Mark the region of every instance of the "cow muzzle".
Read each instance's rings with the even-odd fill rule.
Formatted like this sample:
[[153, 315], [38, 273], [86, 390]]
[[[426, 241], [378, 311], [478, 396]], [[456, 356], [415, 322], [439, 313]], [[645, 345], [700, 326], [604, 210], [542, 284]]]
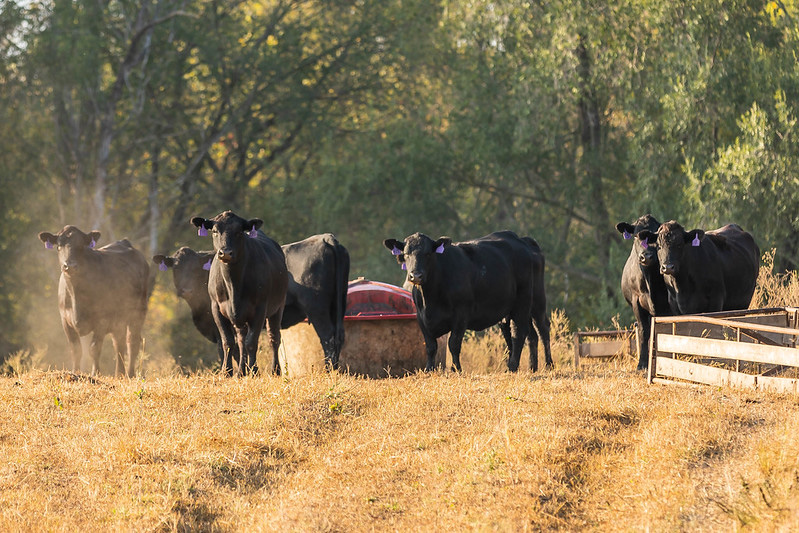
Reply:
[[666, 275], [675, 275], [677, 271], [677, 267], [673, 264], [671, 263], [661, 264], [660, 270], [661, 274]]
[[68, 274], [75, 273], [77, 269], [77, 264], [73, 262], [64, 262], [61, 266], [61, 268], [62, 272]]
[[234, 258], [234, 255], [232, 251], [229, 251], [220, 249], [217, 253], [217, 256], [220, 261], [227, 264], [232, 262]]
[[421, 285], [423, 281], [423, 275], [420, 273], [410, 271], [407, 276], [407, 280], [414, 285]]

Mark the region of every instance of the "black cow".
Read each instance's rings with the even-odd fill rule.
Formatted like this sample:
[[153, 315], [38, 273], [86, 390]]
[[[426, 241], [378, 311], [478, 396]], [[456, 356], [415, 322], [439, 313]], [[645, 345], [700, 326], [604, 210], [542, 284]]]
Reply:
[[101, 232], [94, 231], [88, 234], [68, 224], [56, 235], [44, 231], [37, 236], [48, 248], [57, 248], [61, 271], [58, 293], [60, 313], [63, 327], [71, 347], [73, 366], [73, 371], [79, 371], [82, 352], [80, 337], [92, 334], [90, 352], [93, 362], [92, 374], [99, 373], [99, 360], [103, 341], [107, 333], [111, 335], [116, 355], [116, 374], [125, 373], [125, 346], [128, 358], [127, 376], [133, 377], [142, 341], [142, 329], [147, 311], [149, 266], [142, 253], [135, 249], [128, 240], [121, 240], [95, 250]]
[[[289, 279], [285, 306], [281, 323], [281, 329], [288, 328], [307, 318], [319, 337], [328, 363], [331, 367], [336, 368], [344, 338], [343, 319], [346, 305], [347, 283], [349, 272], [349, 253], [336, 239], [334, 235], [327, 233], [312, 236], [302, 241], [282, 246], [285, 256], [289, 274]], [[217, 329], [211, 314], [211, 303], [207, 288], [208, 272], [214, 252], [196, 252], [183, 246], [171, 257], [160, 255], [153, 256], [153, 261], [162, 268], [173, 268], [173, 279], [177, 294], [189, 304], [195, 326], [206, 338], [217, 343], [222, 362], [224, 357]]]
[[[173, 282], [178, 296], [186, 301], [189, 306], [193, 322], [197, 330], [206, 338], [217, 345], [220, 361], [224, 366], [225, 354], [222, 345], [222, 341], [211, 311], [211, 300], [208, 289], [209, 272], [215, 252], [211, 251], [196, 251], [184, 246], [179, 249], [171, 256], [157, 255], [153, 256], [153, 262], [163, 270], [171, 268], [173, 273]], [[233, 360], [238, 361], [238, 346], [232, 345]]]
[[638, 370], [646, 369], [648, 364], [649, 341], [651, 330], [651, 316], [667, 316], [672, 314], [668, 301], [668, 294], [665, 282], [661, 273], [655, 243], [641, 238], [640, 231], [656, 231], [660, 224], [650, 213], [641, 217], [632, 224], [621, 222], [616, 225], [616, 229], [627, 239], [633, 239], [632, 247], [622, 272], [621, 283], [622, 294], [632, 308], [639, 330], [639, 355]]
[[[508, 231], [501, 231], [475, 240], [457, 243], [446, 237], [434, 241], [422, 233], [416, 233], [401, 241], [386, 238], [384, 245], [397, 257], [397, 261], [407, 270], [407, 281], [413, 284], [413, 298], [416, 306], [418, 323], [424, 337], [427, 354], [427, 371], [433, 370], [437, 346], [436, 339], [449, 332], [448, 345], [454, 370], [461, 371], [460, 352], [465, 329], [481, 330], [499, 323], [509, 343], [508, 370], [517, 371], [521, 353], [525, 341], [530, 335], [533, 321], [544, 341], [547, 364], [551, 366], [549, 351], [549, 325], [545, 315], [545, 298], [542, 281], [538, 279], [537, 268], [543, 274], [543, 262], [539, 249], [534, 249], [529, 242]], [[531, 353], [531, 360], [537, 360], [536, 354]]]
[[716, 230], [706, 232], [696, 229], [686, 232], [680, 224], [673, 220], [663, 224], [654, 232], [646, 230], [639, 233], [641, 238], [656, 242], [660, 269], [668, 289], [669, 303], [673, 314], [691, 314], [748, 308], [754, 291], [758, 274], [760, 251], [752, 236], [736, 224], [730, 224]]
[[289, 283], [282, 323], [282, 328], [288, 328], [307, 318], [320, 339], [327, 364], [332, 368], [337, 368], [339, 357], [344, 341], [344, 323], [350, 262], [349, 252], [337, 240], [333, 234], [327, 233], [313, 236], [298, 242], [283, 245], [289, 276]]
[[212, 234], [215, 254], [210, 267], [208, 286], [212, 314], [220, 334], [224, 354], [223, 369], [229, 376], [233, 371], [231, 346], [236, 342], [240, 356], [239, 373], [257, 372], [256, 357], [260, 333], [266, 323], [273, 356], [273, 372], [280, 374], [278, 351], [280, 340], [280, 327], [286, 295], [288, 276], [284, 254], [277, 243], [257, 231], [264, 221], [258, 219], [244, 219], [230, 211], [226, 211], [211, 219], [195, 217], [190, 221], [199, 229], [199, 234], [206, 235], [209, 230]]

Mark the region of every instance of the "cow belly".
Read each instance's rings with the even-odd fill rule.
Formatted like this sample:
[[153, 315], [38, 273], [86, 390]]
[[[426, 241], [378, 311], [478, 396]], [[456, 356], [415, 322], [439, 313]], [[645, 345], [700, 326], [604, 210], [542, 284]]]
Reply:
[[478, 331], [486, 329], [500, 322], [505, 317], [501, 315], [501, 317], [494, 319], [483, 318], [478, 320], [474, 320], [467, 323], [467, 329]]

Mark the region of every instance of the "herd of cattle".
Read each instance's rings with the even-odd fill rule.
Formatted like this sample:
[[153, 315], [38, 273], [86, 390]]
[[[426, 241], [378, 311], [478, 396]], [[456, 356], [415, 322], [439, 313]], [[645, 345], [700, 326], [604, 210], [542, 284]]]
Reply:
[[[163, 271], [172, 269], [176, 293], [188, 303], [196, 329], [217, 346], [221, 366], [226, 375], [238, 374], [256, 373], [259, 337], [265, 326], [273, 358], [272, 371], [280, 374], [278, 358], [280, 331], [307, 318], [319, 337], [328, 367], [335, 370], [344, 340], [344, 318], [350, 265], [349, 253], [332, 234], [315, 235], [298, 242], [281, 246], [261, 232], [262, 219], [245, 219], [227, 210], [211, 219], [194, 217], [191, 221], [200, 236], [212, 235], [213, 251], [197, 252], [183, 246], [171, 256], [155, 255], [152, 261]], [[444, 236], [435, 241], [422, 233], [383, 242], [406, 272], [427, 352], [427, 371], [433, 370], [438, 338], [449, 333], [448, 344], [453, 370], [461, 371], [460, 354], [464, 331], [499, 326], [508, 347], [508, 370], [517, 371], [525, 342], [529, 344], [531, 370], [537, 370], [539, 340], [543, 343], [546, 367], [553, 367], [544, 282], [545, 258], [536, 240], [503, 230], [474, 240], [454, 243]], [[620, 222], [615, 228], [634, 243], [622, 274], [621, 288], [642, 331], [638, 369], [646, 368], [651, 317], [747, 308], [752, 297], [758, 272], [759, 250], [751, 235], [734, 224], [713, 231], [685, 230], [673, 220], [662, 225], [649, 214], [631, 224]], [[150, 289], [150, 265], [143, 255], [124, 239], [97, 249], [100, 232], [85, 233], [71, 225], [56, 234], [41, 232], [38, 237], [48, 249], [57, 248], [61, 272], [58, 291], [60, 318], [72, 351], [73, 370], [79, 371], [82, 352], [80, 338], [89, 334], [93, 373], [99, 372], [100, 351], [106, 334], [112, 337], [118, 373], [123, 373], [128, 358], [127, 376], [135, 373]]]

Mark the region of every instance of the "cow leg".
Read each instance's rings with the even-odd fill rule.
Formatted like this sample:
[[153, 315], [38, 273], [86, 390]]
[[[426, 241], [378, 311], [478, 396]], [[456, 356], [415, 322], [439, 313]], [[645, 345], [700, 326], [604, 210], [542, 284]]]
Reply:
[[514, 318], [511, 319], [512, 351], [508, 360], [508, 370], [512, 372], [517, 372], [520, 361], [521, 352], [529, 334], [529, 311], [521, 320]]
[[142, 344], [142, 323], [136, 323], [128, 326], [126, 342], [129, 359], [127, 376], [131, 378], [135, 376], [138, 359]]
[[333, 324], [328, 320], [321, 321], [315, 320], [310, 322], [320, 340], [323, 349], [326, 365], [329, 370], [338, 368], [338, 361], [340, 346], [336, 334], [336, 330]]
[[80, 341], [80, 337], [77, 330], [70, 326], [66, 321], [62, 321], [62, 325], [70, 345], [72, 360], [72, 372], [80, 372], [80, 363], [82, 356], [82, 346]]
[[551, 353], [550, 334], [550, 321], [545, 309], [538, 311], [534, 309], [532, 318], [531, 339], [534, 330], [537, 334], [543, 345], [545, 360], [545, 368], [552, 369], [554, 366]]
[[90, 353], [92, 360], [92, 370], [91, 374], [94, 376], [98, 375], [100, 371], [99, 366], [100, 358], [100, 354], [105, 333], [101, 334], [93, 331], [90, 343]]
[[507, 319], [503, 319], [499, 324], [500, 330], [506, 343], [507, 349], [507, 354], [510, 355], [512, 348], [512, 339], [510, 329], [510, 324]]
[[[233, 355], [235, 355], [233, 348], [235, 344], [235, 337], [233, 327], [229, 320], [221, 314], [218, 305], [212, 303], [212, 314], [219, 333], [223, 356], [221, 369], [226, 376], [233, 376]], [[238, 352], [238, 347], [235, 351]]]
[[[251, 372], [255, 357], [255, 354], [251, 354], [248, 347], [252, 344], [249, 342], [249, 336], [252, 332], [252, 329], [246, 323], [243, 327], [234, 327], [235, 337], [235, 343], [238, 348], [240, 358], [240, 362], [238, 366], [238, 376], [248, 375]], [[255, 346], [257, 351], [257, 340]]]
[[457, 325], [450, 333], [448, 340], [448, 347], [450, 352], [452, 364], [452, 370], [454, 371], [461, 372], [460, 355], [463, 337], [465, 333], [465, 326]]
[[115, 375], [119, 376], [120, 374], [124, 375], [125, 371], [125, 329], [115, 328], [110, 333], [113, 349], [115, 356]]
[[281, 311], [270, 317], [266, 321], [267, 332], [273, 358], [272, 365], [272, 370], [274, 374], [280, 376], [281, 372], [279, 361], [279, 348], [281, 341], [281, 332], [280, 325], [282, 317], [282, 309]]
[[649, 352], [649, 340], [651, 332], [651, 314], [638, 303], [633, 308], [640, 334], [639, 337], [639, 359], [637, 367], [638, 370], [646, 370], [648, 366]]
[[528, 347], [529, 345], [529, 369], [533, 372], [537, 372], [538, 368], [538, 350], [539, 336], [537, 331], [533, 324], [532, 318], [529, 324]]

